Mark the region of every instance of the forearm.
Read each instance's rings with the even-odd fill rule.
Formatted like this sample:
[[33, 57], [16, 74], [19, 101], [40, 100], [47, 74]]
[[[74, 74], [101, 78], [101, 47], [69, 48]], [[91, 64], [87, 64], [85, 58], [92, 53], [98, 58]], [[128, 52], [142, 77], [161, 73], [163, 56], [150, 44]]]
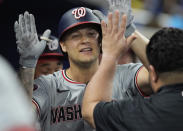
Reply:
[[34, 85], [34, 76], [35, 68], [20, 68], [20, 72], [19, 73], [20, 79], [22, 83], [24, 88], [25, 88], [25, 92], [26, 91], [29, 98], [32, 103], [32, 107], [35, 112], [35, 114], [38, 114], [35, 104], [32, 102], [32, 98]]
[[136, 38], [131, 45], [131, 48], [141, 61], [146, 68], [148, 69], [149, 62], [148, 62], [146, 54], [146, 47], [149, 42], [149, 39], [148, 39], [139, 32], [137, 31], [134, 32], [134, 33], [136, 37]]
[[32, 100], [33, 85], [34, 80], [34, 76], [35, 68], [20, 68], [20, 72], [19, 72], [21, 83], [22, 81], [23, 86], [25, 89], [30, 99]]
[[149, 74], [148, 70], [149, 66], [149, 63], [147, 59], [146, 52], [146, 46], [148, 45], [149, 41], [149, 39], [148, 39], [139, 32], [137, 31], [135, 31], [135, 34], [137, 38], [133, 42], [131, 45], [131, 48], [139, 58], [143, 64], [146, 68], [146, 69], [144, 68], [140, 70], [138, 74], [137, 81], [138, 86], [141, 90], [143, 93], [144, 94], [148, 96], [148, 95], [152, 94], [152, 90], [149, 83]]

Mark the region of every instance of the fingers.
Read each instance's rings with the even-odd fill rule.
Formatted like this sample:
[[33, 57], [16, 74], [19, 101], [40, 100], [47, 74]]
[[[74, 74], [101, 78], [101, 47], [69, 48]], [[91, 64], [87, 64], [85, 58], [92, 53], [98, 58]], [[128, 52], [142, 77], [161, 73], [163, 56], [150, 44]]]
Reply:
[[14, 26], [14, 31], [17, 32], [19, 31], [19, 26], [17, 21], [15, 21]]
[[[107, 31], [109, 33], [114, 33], [114, 34], [119, 32], [119, 21], [120, 15], [119, 17], [119, 12], [117, 9], [113, 14], [111, 13], [108, 14], [108, 18]], [[122, 23], [122, 27], [121, 26], [120, 30], [124, 28], [123, 27], [126, 27], [126, 22], [124, 21], [126, 21], [125, 19]], [[124, 29], [123, 33], [125, 31]], [[122, 32], [121, 30], [120, 32]]]
[[114, 16], [113, 29], [113, 33], [117, 33], [118, 31], [118, 29], [119, 25], [118, 27], [119, 23], [119, 11], [117, 11], [119, 10], [115, 11]]
[[50, 34], [51, 34], [51, 30], [47, 29], [43, 34], [42, 36], [48, 38], [49, 38]]
[[[50, 34], [51, 34], [51, 30], [47, 29], [43, 34], [42, 37], [45, 38], [49, 38]], [[44, 40], [46, 44], [46, 39], [45, 41], [43, 38], [42, 42], [44, 42]]]
[[25, 34], [25, 26], [24, 19], [22, 14], [20, 14], [19, 17], [19, 23], [21, 34]]
[[[43, 49], [39, 51], [41, 51], [41, 53], [42, 53], [46, 46], [47, 41], [45, 40], [41, 40], [40, 44], [37, 44], [37, 48], [39, 49]], [[51, 33], [52, 32], [48, 29], [43, 33], [42, 37], [45, 38], [49, 38], [49, 37]]]
[[30, 15], [30, 19], [31, 31], [33, 33], [37, 33], [36, 27], [35, 20], [34, 16], [31, 14]]
[[113, 25], [111, 24], [113, 24], [112, 19], [112, 13], [110, 13], [108, 14], [108, 18], [107, 31], [109, 33], [111, 33]]
[[134, 35], [129, 36], [127, 39], [127, 44], [130, 45], [134, 42], [133, 41], [137, 38], [137, 36], [133, 34]]
[[21, 33], [19, 25], [17, 21], [16, 20], [14, 24], [14, 28], [15, 36], [17, 41], [20, 40]]
[[123, 14], [121, 23], [120, 28], [120, 32], [119, 32], [121, 36], [122, 37], [123, 37], [126, 30], [126, 27], [127, 17], [128, 16], [124, 15]]
[[20, 54], [22, 54], [23, 50], [20, 46], [17, 46], [17, 49]]
[[104, 22], [106, 21], [101, 21], [102, 34], [104, 37], [106, 35], [107, 27], [106, 23]]
[[16, 33], [16, 35], [25, 35], [29, 36], [31, 33], [31, 27], [30, 16], [29, 12], [26, 11], [23, 16], [22, 14], [19, 15], [19, 19], [17, 23], [17, 20], [14, 25], [14, 29]]
[[29, 35], [31, 33], [30, 24], [30, 14], [26, 11], [24, 14], [25, 26], [26, 30], [26, 34]]

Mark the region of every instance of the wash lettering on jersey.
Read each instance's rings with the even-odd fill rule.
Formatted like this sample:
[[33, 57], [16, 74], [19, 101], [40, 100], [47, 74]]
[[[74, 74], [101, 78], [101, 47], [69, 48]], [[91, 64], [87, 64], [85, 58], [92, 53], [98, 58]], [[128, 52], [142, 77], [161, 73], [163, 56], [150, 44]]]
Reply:
[[69, 106], [64, 106], [66, 107], [61, 106], [57, 107], [56, 108], [52, 107], [51, 112], [51, 124], [55, 124], [66, 121], [78, 120], [82, 118], [81, 109], [81, 105], [71, 105]]

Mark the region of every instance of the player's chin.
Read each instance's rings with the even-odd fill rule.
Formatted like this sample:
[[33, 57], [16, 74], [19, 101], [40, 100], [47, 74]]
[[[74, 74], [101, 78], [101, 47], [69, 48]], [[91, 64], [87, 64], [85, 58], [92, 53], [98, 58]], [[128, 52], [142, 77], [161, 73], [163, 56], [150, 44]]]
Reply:
[[88, 56], [86, 57], [82, 57], [82, 59], [80, 59], [80, 62], [86, 64], [91, 64], [95, 62], [95, 60], [96, 62], [98, 57], [96, 56]]

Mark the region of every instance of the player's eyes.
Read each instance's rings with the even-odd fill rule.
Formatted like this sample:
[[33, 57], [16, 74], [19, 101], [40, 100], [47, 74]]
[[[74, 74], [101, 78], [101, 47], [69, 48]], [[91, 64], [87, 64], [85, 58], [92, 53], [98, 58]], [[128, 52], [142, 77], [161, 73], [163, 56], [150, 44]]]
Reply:
[[88, 34], [88, 37], [95, 38], [99, 35], [98, 34], [96, 31], [90, 31], [92, 32], [88, 32], [87, 36]]
[[71, 38], [73, 39], [78, 38], [82, 35], [78, 34], [72, 34]]
[[96, 36], [97, 33], [93, 32], [89, 32], [88, 35], [91, 36]]

